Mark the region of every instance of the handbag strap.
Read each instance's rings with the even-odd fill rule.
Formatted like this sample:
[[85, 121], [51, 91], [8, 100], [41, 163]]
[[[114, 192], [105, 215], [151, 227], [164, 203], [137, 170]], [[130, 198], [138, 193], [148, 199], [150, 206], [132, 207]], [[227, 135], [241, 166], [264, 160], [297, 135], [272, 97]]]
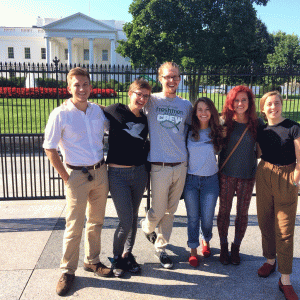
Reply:
[[225, 165], [228, 161], [229, 159], [232, 155], [240, 143], [247, 131], [249, 128], [249, 124], [245, 129], [238, 141], [230, 153], [227, 157], [226, 159], [219, 170], [219, 172], [223, 169]]

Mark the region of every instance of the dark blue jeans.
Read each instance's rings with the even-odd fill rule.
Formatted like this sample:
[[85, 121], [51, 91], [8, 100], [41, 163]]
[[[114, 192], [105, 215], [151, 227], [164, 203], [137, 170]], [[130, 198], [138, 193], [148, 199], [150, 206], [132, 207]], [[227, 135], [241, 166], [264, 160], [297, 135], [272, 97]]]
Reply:
[[110, 192], [116, 209], [119, 220], [119, 223], [114, 235], [113, 250], [114, 256], [118, 256], [123, 254], [123, 252], [131, 252], [134, 244], [137, 230], [138, 212], [141, 201], [146, 185], [148, 177], [148, 174], [144, 165], [140, 166], [127, 168], [122, 168], [108, 167], [108, 175]]
[[213, 220], [215, 209], [216, 204], [219, 193], [219, 184], [218, 175], [217, 173], [211, 176], [200, 176], [188, 174], [187, 175], [184, 191], [184, 198], [186, 206], [187, 211], [188, 223], [188, 246], [193, 249], [197, 248], [201, 244], [199, 244], [200, 222], [201, 224], [201, 234], [203, 239], [208, 243], [212, 237], [212, 232]]

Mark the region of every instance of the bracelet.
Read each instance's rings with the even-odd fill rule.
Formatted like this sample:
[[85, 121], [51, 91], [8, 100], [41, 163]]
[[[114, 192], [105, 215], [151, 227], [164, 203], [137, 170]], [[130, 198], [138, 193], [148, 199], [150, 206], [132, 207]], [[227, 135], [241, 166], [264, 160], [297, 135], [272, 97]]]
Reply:
[[293, 185], [295, 186], [299, 186], [299, 183], [297, 183], [293, 181]]

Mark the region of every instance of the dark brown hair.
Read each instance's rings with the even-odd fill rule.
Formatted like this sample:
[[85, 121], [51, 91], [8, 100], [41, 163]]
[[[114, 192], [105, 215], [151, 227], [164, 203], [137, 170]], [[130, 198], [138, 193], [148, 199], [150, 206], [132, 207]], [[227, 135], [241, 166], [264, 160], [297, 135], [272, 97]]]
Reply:
[[210, 111], [211, 115], [211, 117], [209, 121], [209, 126], [211, 130], [209, 137], [211, 138], [215, 149], [217, 152], [221, 150], [223, 138], [222, 133], [222, 127], [220, 124], [219, 115], [217, 110], [212, 100], [206, 97], [202, 97], [198, 99], [195, 101], [192, 112], [192, 124], [191, 126], [192, 136], [195, 140], [199, 140], [200, 121], [199, 120], [197, 116], [197, 107], [200, 102], [201, 102], [205, 103], [208, 107]]

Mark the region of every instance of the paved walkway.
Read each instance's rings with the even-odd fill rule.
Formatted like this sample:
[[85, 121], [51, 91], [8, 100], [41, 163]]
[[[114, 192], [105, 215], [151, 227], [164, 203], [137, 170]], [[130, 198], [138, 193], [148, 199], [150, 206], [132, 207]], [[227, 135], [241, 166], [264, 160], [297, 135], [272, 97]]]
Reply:
[[[199, 267], [195, 269], [191, 268], [187, 262], [189, 254], [186, 244], [187, 237], [186, 226], [187, 220], [184, 202], [180, 201], [179, 209], [176, 214], [171, 242], [168, 251], [175, 263], [173, 270], [163, 270], [154, 255], [153, 247], [146, 239], [140, 228], [138, 230], [134, 254], [142, 267], [142, 274], [138, 276], [127, 274], [123, 279], [111, 278], [99, 278], [83, 270], [83, 242], [81, 246], [81, 257], [74, 284], [69, 294], [65, 299], [111, 299], [148, 299], [205, 299], [209, 300], [218, 299], [285, 299], [277, 286], [279, 273], [275, 272], [268, 279], [258, 278], [256, 271], [264, 261], [262, 256], [260, 232], [258, 228], [255, 205], [255, 197], [253, 197], [249, 214], [249, 226], [244, 240], [241, 247], [241, 264], [237, 266], [230, 265], [224, 266], [218, 261], [219, 255], [219, 243], [215, 219], [213, 231], [214, 236], [211, 242], [212, 250], [212, 256], [202, 261]], [[22, 201], [0, 202], [0, 300], [21, 299], [51, 300], [60, 298], [55, 291], [56, 285], [60, 276], [59, 263], [62, 251], [62, 239], [64, 227], [65, 200], [49, 200], [47, 201]], [[109, 264], [108, 257], [112, 255], [112, 242], [114, 231], [118, 222], [112, 200], [108, 199], [106, 217], [102, 237], [102, 250], [101, 259], [103, 263]], [[296, 225], [294, 260], [294, 271], [291, 278], [296, 291], [300, 296], [300, 209], [298, 209]], [[234, 215], [232, 215], [229, 238], [232, 242], [233, 233]], [[145, 216], [145, 199], [140, 208], [140, 217]]]

